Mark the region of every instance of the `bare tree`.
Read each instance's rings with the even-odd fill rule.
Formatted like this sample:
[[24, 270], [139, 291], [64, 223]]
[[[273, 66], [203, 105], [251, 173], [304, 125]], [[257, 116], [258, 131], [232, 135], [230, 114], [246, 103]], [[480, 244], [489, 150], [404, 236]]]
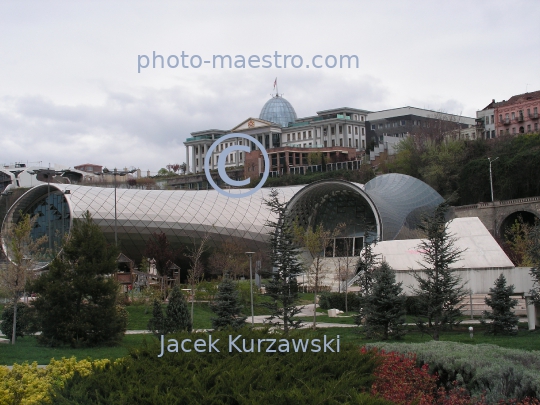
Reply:
[[341, 284], [344, 283], [345, 301], [345, 313], [348, 314], [348, 283], [351, 278], [355, 273], [356, 263], [357, 259], [353, 257], [352, 250], [352, 238], [344, 238], [345, 255], [338, 255], [338, 272], [339, 292], [341, 292]]
[[201, 280], [204, 274], [204, 267], [201, 259], [203, 255], [207, 248], [207, 244], [209, 237], [208, 232], [201, 240], [198, 244], [194, 242], [192, 247], [188, 249], [186, 256], [190, 259], [191, 263], [190, 267], [188, 271], [188, 282], [191, 288], [191, 315], [192, 321], [194, 314], [194, 305], [195, 289], [197, 285]]
[[324, 260], [327, 249], [333, 244], [335, 237], [341, 233], [345, 227], [345, 224], [341, 223], [333, 230], [326, 230], [321, 223], [315, 228], [308, 226], [306, 230], [296, 222], [293, 229], [296, 243], [304, 248], [304, 251], [309, 255], [310, 262], [304, 261], [304, 265], [308, 273], [308, 283], [313, 286], [314, 296], [313, 330], [316, 328], [316, 308], [317, 296], [321, 282], [326, 277], [326, 264]]
[[212, 274], [218, 274], [223, 276], [228, 273], [231, 278], [236, 279], [244, 275], [249, 268], [249, 261], [245, 254], [245, 249], [238, 243], [234, 240], [231, 239], [224, 242], [213, 254], [209, 261], [209, 266]]
[[43, 248], [48, 239], [46, 235], [36, 240], [32, 239], [31, 232], [37, 218], [31, 218], [29, 214], [22, 216], [17, 224], [8, 224], [8, 229], [7, 236], [5, 240], [8, 258], [6, 268], [0, 272], [0, 286], [12, 297], [14, 310], [12, 334], [12, 344], [15, 344], [16, 340], [17, 307], [19, 296], [24, 290], [26, 282], [32, 275], [33, 271], [36, 267], [37, 263], [44, 252]]

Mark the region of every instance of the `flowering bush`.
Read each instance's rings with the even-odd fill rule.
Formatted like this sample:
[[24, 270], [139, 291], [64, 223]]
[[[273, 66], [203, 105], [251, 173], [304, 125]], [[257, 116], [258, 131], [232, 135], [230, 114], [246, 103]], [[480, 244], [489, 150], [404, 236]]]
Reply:
[[14, 364], [12, 371], [5, 367], [0, 367], [0, 405], [10, 405], [15, 404], [26, 405], [43, 404], [50, 403], [50, 392], [53, 387], [63, 387], [65, 381], [73, 376], [76, 371], [83, 376], [90, 375], [95, 368], [100, 369], [111, 363], [108, 359], [91, 361], [85, 360], [77, 361], [75, 357], [68, 358], [70, 359], [63, 358], [59, 360], [52, 359], [49, 365], [45, 368], [38, 368], [36, 362], [32, 363]]

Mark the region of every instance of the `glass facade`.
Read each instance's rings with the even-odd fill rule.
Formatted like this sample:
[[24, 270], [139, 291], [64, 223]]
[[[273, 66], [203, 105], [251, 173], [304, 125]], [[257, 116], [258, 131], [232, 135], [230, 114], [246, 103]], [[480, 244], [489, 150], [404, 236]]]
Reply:
[[31, 234], [32, 238], [36, 240], [46, 235], [49, 240], [48, 244], [50, 249], [61, 245], [64, 234], [68, 233], [70, 228], [70, 211], [66, 200], [62, 192], [56, 191], [48, 195], [44, 195], [32, 204], [24, 213], [36, 218]]
[[261, 111], [259, 118], [267, 121], [275, 123], [283, 127], [287, 127], [289, 123], [294, 123], [297, 118], [296, 112], [290, 103], [285, 99], [279, 96], [276, 96], [266, 102]]

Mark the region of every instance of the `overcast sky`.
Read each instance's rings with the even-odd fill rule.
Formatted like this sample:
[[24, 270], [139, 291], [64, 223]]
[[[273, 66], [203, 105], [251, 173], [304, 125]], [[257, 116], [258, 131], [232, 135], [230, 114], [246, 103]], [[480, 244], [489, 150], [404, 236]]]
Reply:
[[[315, 115], [316, 111], [346, 106], [373, 111], [409, 105], [471, 116], [494, 98], [499, 101], [529, 90], [540, 90], [540, 1], [519, 1], [293, 1], [95, 1], [5, 1], [0, 1], [0, 163], [23, 162], [61, 163], [70, 166], [91, 162], [109, 167], [138, 167], [155, 172], [166, 164], [186, 161], [183, 142], [191, 132], [212, 128], [229, 129], [249, 117], [257, 117], [271, 93], [276, 75], [280, 92], [291, 102], [299, 117]], [[213, 54], [250, 55], [280, 54], [301, 55], [307, 65], [314, 55], [359, 55], [359, 69], [324, 68], [212, 69], [210, 64], [195, 68], [147, 68], [138, 73], [138, 55], [162, 55], [199, 54], [203, 60], [211, 60]]]

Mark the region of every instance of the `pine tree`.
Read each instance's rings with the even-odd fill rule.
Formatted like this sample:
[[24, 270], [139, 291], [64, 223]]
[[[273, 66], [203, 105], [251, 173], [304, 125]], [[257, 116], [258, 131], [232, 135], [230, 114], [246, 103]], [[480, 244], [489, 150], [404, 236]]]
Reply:
[[[516, 328], [518, 324], [518, 318], [512, 310], [518, 303], [517, 299], [512, 299], [511, 296], [514, 292], [514, 286], [512, 285], [507, 286], [507, 282], [505, 277], [502, 273], [495, 282], [494, 288], [490, 288], [490, 297], [485, 297], [485, 303], [492, 308], [492, 312], [488, 311], [483, 312], [484, 317], [493, 321], [487, 325], [488, 327], [486, 334], [517, 334]], [[481, 323], [486, 324], [486, 323], [483, 319]]]
[[178, 286], [175, 286], [172, 291], [169, 297], [169, 302], [166, 311], [165, 325], [166, 333], [174, 333], [182, 331], [192, 332], [192, 320], [186, 299], [185, 298]]
[[372, 287], [372, 293], [364, 299], [366, 320], [365, 325], [366, 333], [368, 337], [376, 337], [386, 341], [390, 337], [395, 338], [399, 338], [404, 335], [405, 311], [405, 298], [402, 294], [402, 283], [396, 283], [395, 277], [395, 273], [388, 263], [384, 262], [378, 267], [374, 273], [374, 281]]
[[245, 325], [245, 321], [247, 317], [242, 315], [239, 293], [234, 282], [230, 278], [225, 277], [218, 287], [218, 291], [214, 303], [211, 304], [211, 310], [218, 316], [211, 319], [213, 329], [223, 329], [229, 327], [236, 329], [238, 329]]
[[[272, 298], [274, 302], [263, 304], [271, 310], [270, 324], [280, 324], [279, 320], [283, 321], [283, 331], [288, 334], [289, 329], [299, 328], [302, 321], [294, 317], [302, 311], [297, 305], [299, 298], [297, 276], [303, 272], [302, 264], [298, 259], [298, 250], [295, 245], [292, 225], [286, 217], [286, 203], [279, 201], [279, 193], [276, 189], [272, 189], [269, 199], [264, 202], [276, 217], [276, 221], [267, 221], [266, 226], [270, 227], [270, 258], [274, 269], [271, 276], [271, 280], [267, 285], [266, 294]], [[274, 319], [278, 319], [277, 323]]]
[[153, 333], [157, 335], [166, 334], [165, 319], [163, 312], [160, 301], [154, 299], [153, 303], [152, 316], [149, 320], [147, 325], [147, 329]]
[[55, 258], [49, 267], [49, 271], [43, 274], [30, 287], [38, 296], [34, 302], [42, 333], [38, 338], [41, 342], [49, 345], [68, 344], [75, 346], [91, 346], [101, 344], [118, 343], [122, 338], [127, 325], [127, 314], [123, 308], [118, 305], [119, 286], [112, 275], [116, 270], [118, 253], [115, 246], [108, 244], [99, 226], [94, 223], [88, 211], [83, 218], [75, 220], [68, 239], [63, 246], [62, 254]]
[[467, 294], [463, 287], [461, 280], [455, 269], [449, 267], [459, 260], [463, 251], [454, 246], [456, 240], [449, 232], [445, 217], [448, 210], [448, 203], [444, 202], [435, 209], [433, 214], [424, 216], [419, 227], [427, 236], [418, 247], [426, 264], [420, 263], [424, 270], [421, 274], [413, 274], [419, 286], [413, 290], [418, 297], [420, 312], [417, 324], [420, 330], [431, 335], [434, 340], [439, 340], [440, 333], [443, 329], [459, 324], [458, 318], [463, 307], [460, 303]]

